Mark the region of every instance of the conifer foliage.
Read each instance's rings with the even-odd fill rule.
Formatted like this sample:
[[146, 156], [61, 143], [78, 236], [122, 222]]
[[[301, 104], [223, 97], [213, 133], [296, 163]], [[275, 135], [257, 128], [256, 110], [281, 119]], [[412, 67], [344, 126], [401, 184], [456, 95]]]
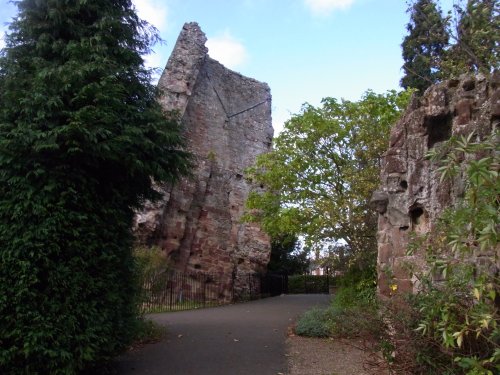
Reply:
[[452, 38], [455, 42], [447, 51], [442, 69], [446, 76], [457, 76], [463, 73], [470, 72], [480, 72], [484, 74], [488, 74], [494, 70], [500, 68], [500, 4], [498, 0], [465, 0], [454, 5], [455, 18], [451, 24]]
[[498, 0], [457, 0], [453, 5], [453, 11], [443, 18], [440, 9], [435, 0], [411, 0], [409, 10], [410, 20], [407, 26], [408, 33], [402, 44], [403, 67], [404, 75], [400, 83], [403, 88], [417, 88], [422, 94], [428, 86], [444, 79], [456, 78], [465, 73], [474, 72], [488, 75], [500, 67], [500, 8]]
[[11, 24], [0, 64], [0, 374], [73, 374], [113, 355], [130, 341], [136, 316], [134, 295], [131, 224], [134, 209], [146, 198], [154, 197], [150, 179], [171, 182], [189, 169], [189, 156], [180, 149], [182, 140], [177, 123], [167, 120], [157, 103], [155, 89], [150, 83], [150, 72], [144, 68], [141, 54], [147, 53], [157, 38], [156, 30], [137, 17], [130, 0], [16, 0], [19, 12]]
[[409, 6], [410, 21], [407, 25], [407, 29], [409, 33], [405, 38], [402, 44], [402, 54], [404, 62], [403, 69], [404, 75], [401, 81], [401, 86], [406, 89], [411, 88], [417, 89], [422, 93], [431, 85], [437, 82], [440, 78], [440, 64], [443, 53], [448, 44], [449, 36], [447, 29], [447, 24], [434, 0], [417, 0]]

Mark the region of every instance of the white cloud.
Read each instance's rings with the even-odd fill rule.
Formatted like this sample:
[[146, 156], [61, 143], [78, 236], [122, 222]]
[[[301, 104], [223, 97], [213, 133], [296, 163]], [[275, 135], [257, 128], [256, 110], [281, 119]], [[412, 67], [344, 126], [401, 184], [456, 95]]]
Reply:
[[145, 56], [144, 55], [145, 64], [147, 67], [152, 68], [163, 68], [163, 66], [167, 62], [162, 61], [162, 56], [154, 52], [152, 52], [152, 53]]
[[337, 9], [346, 9], [352, 5], [356, 0], [304, 0], [306, 5], [314, 14], [319, 15], [328, 15], [333, 11]]
[[244, 64], [248, 58], [248, 54], [243, 44], [232, 36], [227, 30], [222, 35], [214, 37], [209, 37], [206, 44], [209, 50], [209, 55], [230, 69], [234, 69]]
[[[160, 32], [165, 32], [168, 27], [168, 8], [164, 0], [133, 0], [137, 12], [140, 18], [145, 20], [157, 28]], [[145, 67], [159, 69], [153, 73], [152, 78], [153, 83], [157, 82], [166, 61], [162, 61], [164, 57], [156, 51], [144, 56], [143, 55]]]
[[147, 21], [161, 31], [167, 27], [168, 8], [164, 0], [132, 0], [135, 6], [139, 17]]
[[143, 57], [144, 59], [144, 65], [148, 68], [154, 69], [152, 73], [152, 83], [155, 84], [158, 82], [161, 75], [166, 64], [166, 60], [164, 60], [162, 55], [153, 52], [153, 53], [147, 55]]

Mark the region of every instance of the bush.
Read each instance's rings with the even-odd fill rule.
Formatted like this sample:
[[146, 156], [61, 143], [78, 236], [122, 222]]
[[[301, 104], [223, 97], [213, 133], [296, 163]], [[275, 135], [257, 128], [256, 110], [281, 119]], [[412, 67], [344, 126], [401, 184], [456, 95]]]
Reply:
[[[378, 337], [382, 329], [382, 323], [378, 316], [378, 312], [376, 306], [363, 303], [350, 302], [347, 304], [338, 298], [334, 298], [330, 307], [323, 309], [314, 309], [307, 312], [300, 317], [297, 323], [296, 332], [299, 335], [313, 337], [372, 337]], [[344, 287], [340, 289], [340, 295], [345, 296], [355, 296], [355, 290]]]
[[136, 282], [140, 290], [137, 299], [137, 304], [141, 313], [161, 312], [164, 311], [162, 307], [155, 307], [153, 301], [165, 297], [165, 289], [171, 277], [170, 272], [170, 263], [164, 252], [158, 247], [146, 248], [148, 247], [136, 247], [133, 252], [136, 268]]
[[164, 252], [158, 247], [146, 248], [148, 247], [138, 247], [134, 249], [133, 254], [135, 260], [136, 266], [136, 271], [140, 279], [139, 283], [142, 285], [142, 283], [146, 278], [150, 278], [163, 273], [170, 269], [170, 263]]
[[296, 326], [295, 331], [298, 335], [310, 337], [329, 337], [331, 330], [331, 326], [330, 311], [327, 309], [314, 309], [304, 313], [298, 321]]
[[[378, 314], [378, 307], [375, 296], [375, 285], [372, 278], [373, 273], [369, 272], [364, 273], [352, 270], [351, 273], [340, 279], [339, 284], [344, 285], [340, 287], [332, 300], [331, 305], [325, 309], [314, 309], [305, 313], [297, 322], [296, 333], [305, 336], [324, 337], [328, 336], [337, 337], [356, 337], [363, 336], [378, 337], [382, 331], [383, 325]], [[353, 284], [348, 284], [356, 280], [358, 281]]]
[[138, 322], [135, 330], [134, 341], [134, 346], [138, 346], [150, 343], [158, 342], [165, 336], [166, 332], [165, 326], [163, 326], [151, 320], [143, 319], [138, 320]]

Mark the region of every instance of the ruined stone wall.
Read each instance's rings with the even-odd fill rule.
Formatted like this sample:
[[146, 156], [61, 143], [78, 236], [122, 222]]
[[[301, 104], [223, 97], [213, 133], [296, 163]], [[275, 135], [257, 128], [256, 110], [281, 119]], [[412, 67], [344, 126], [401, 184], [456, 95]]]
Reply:
[[467, 135], [474, 131], [478, 139], [486, 137], [500, 123], [500, 74], [494, 74], [490, 80], [482, 76], [464, 76], [459, 80], [451, 80], [430, 87], [421, 98], [414, 98], [399, 122], [392, 128], [389, 148], [385, 155], [381, 175], [381, 189], [373, 194], [372, 203], [379, 213], [378, 230], [378, 247], [379, 293], [384, 296], [390, 295], [389, 285], [396, 284], [399, 291], [414, 291], [416, 280], [411, 279], [406, 269], [408, 263], [416, 265], [422, 264], [423, 260], [419, 255], [407, 256], [407, 247], [411, 232], [426, 233], [432, 229], [443, 210], [453, 204], [464, 195], [464, 181], [460, 176], [451, 181], [447, 180], [441, 181], [437, 166], [425, 158], [427, 151], [445, 141], [453, 135]]
[[259, 154], [270, 151], [273, 133], [271, 122], [271, 95], [268, 85], [243, 76], [226, 68], [208, 56], [205, 36], [196, 23], [189, 23], [184, 25], [165, 70], [159, 81], [159, 87], [162, 91], [161, 103], [166, 111], [176, 111], [184, 128], [189, 150], [194, 154], [196, 167], [191, 177], [182, 179], [175, 187], [162, 187], [163, 199], [155, 204], [147, 204], [144, 210], [137, 215], [134, 228], [138, 238], [145, 244], [160, 246], [171, 260], [177, 270], [212, 272], [228, 275], [227, 285], [221, 293], [227, 295], [232, 280], [237, 274], [264, 271], [271, 255], [269, 237], [255, 224], [241, 223], [245, 200], [253, 187], [245, 178], [244, 170], [252, 165]]

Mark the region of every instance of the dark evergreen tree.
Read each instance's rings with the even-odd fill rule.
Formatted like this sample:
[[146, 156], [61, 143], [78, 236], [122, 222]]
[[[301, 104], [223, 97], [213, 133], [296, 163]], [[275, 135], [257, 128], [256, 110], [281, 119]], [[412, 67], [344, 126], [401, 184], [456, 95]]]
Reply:
[[154, 197], [150, 179], [172, 182], [189, 168], [189, 156], [181, 150], [182, 140], [178, 125], [166, 119], [157, 102], [155, 89], [150, 83], [150, 72], [144, 68], [141, 54], [147, 53], [157, 38], [156, 31], [138, 18], [130, 0], [16, 0], [20, 12], [12, 22], [0, 63], [0, 374], [73, 374], [111, 356], [128, 344], [133, 333], [136, 311], [134, 296], [131, 223], [134, 209], [146, 198]]
[[308, 258], [308, 249], [302, 249], [298, 238], [296, 235], [288, 234], [282, 234], [271, 239], [271, 257], [268, 266], [268, 271], [280, 272], [284, 272], [290, 275], [299, 274], [303, 274], [308, 270], [310, 262]]
[[402, 45], [402, 55], [404, 62], [403, 69], [404, 75], [401, 81], [401, 86], [406, 89], [411, 88], [418, 89], [421, 93], [432, 84], [440, 80], [440, 64], [444, 50], [448, 43], [449, 37], [446, 26], [447, 22], [443, 18], [439, 9], [434, 0], [417, 0], [410, 4], [408, 11], [410, 15], [410, 21], [407, 25], [407, 30], [409, 34], [404, 38]]
[[447, 77], [457, 76], [466, 72], [481, 72], [487, 74], [495, 69], [499, 69], [500, 55], [500, 5], [498, 0], [467, 0], [467, 3], [458, 3], [454, 5], [456, 17], [452, 34], [454, 41], [453, 46], [447, 51], [443, 68]]

